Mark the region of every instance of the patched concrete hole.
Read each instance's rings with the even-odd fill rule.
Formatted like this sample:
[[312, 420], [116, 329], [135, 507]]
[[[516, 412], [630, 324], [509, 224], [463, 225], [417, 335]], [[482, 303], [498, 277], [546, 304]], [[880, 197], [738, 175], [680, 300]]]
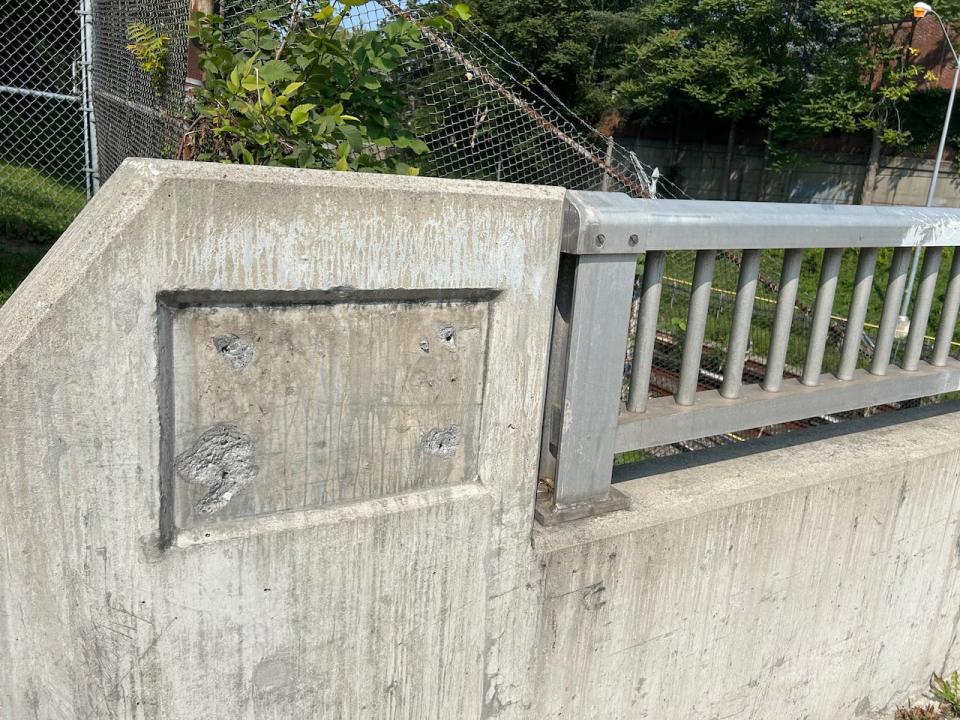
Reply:
[[454, 456], [458, 447], [460, 439], [460, 431], [458, 426], [454, 425], [445, 427], [432, 429], [423, 435], [420, 442], [422, 449], [428, 454], [444, 458], [449, 458]]
[[443, 346], [449, 349], [455, 349], [456, 345], [455, 343], [456, 335], [455, 329], [451, 326], [446, 326], [441, 328], [438, 334]]
[[236, 335], [232, 334], [216, 336], [212, 338], [213, 345], [218, 354], [230, 365], [236, 369], [242, 369], [246, 367], [253, 361], [254, 355], [254, 349], [252, 345], [242, 340]]
[[176, 472], [184, 481], [209, 487], [208, 493], [194, 506], [197, 512], [203, 514], [213, 514], [227, 505], [235, 494], [255, 478], [259, 472], [259, 468], [255, 463], [254, 448], [250, 438], [231, 425], [215, 425], [204, 432], [191, 448], [180, 454], [175, 461]]

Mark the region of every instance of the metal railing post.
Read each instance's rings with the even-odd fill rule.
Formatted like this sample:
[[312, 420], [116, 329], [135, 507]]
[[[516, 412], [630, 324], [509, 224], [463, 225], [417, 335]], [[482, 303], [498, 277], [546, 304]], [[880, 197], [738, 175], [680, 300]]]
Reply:
[[[537, 502], [536, 517], [543, 524], [550, 524], [625, 508], [627, 497], [611, 487], [617, 421], [619, 413], [632, 298], [638, 253], [601, 254], [564, 253], [560, 259], [553, 345], [550, 363], [540, 476], [553, 482], [553, 495]], [[583, 231], [579, 217], [567, 215], [564, 233]], [[608, 242], [602, 231], [594, 231], [592, 244], [598, 251]]]
[[81, 77], [80, 94], [81, 107], [83, 115], [83, 126], [86, 182], [88, 199], [99, 190], [100, 185], [98, 148], [95, 113], [93, 105], [93, 30], [91, 6], [91, 0], [81, 0], [79, 12], [81, 35], [81, 50], [80, 73]]
[[562, 381], [562, 390], [553, 394], [548, 411], [555, 419], [551, 428], [553, 452], [553, 496], [537, 506], [537, 516], [541, 523], [549, 524], [626, 507], [626, 498], [611, 487], [615, 434], [619, 409], [628, 330], [630, 303], [636, 267], [636, 255], [593, 255], [575, 257], [571, 286], [565, 290], [569, 293], [569, 316], [566, 320], [566, 357], [562, 372], [550, 371], [552, 378]]
[[647, 252], [645, 258], [639, 308], [639, 314], [636, 333], [631, 378], [627, 408], [630, 412], [644, 412], [648, 397], [653, 356], [655, 349], [657, 327], [662, 286], [662, 278], [665, 266], [665, 252]]

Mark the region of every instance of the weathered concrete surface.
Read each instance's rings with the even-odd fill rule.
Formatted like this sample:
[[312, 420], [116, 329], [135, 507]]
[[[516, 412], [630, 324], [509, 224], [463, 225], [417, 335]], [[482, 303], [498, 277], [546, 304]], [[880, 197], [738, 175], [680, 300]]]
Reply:
[[917, 690], [931, 671], [957, 667], [960, 608], [960, 411], [882, 427], [876, 418], [850, 433], [684, 468], [620, 483], [632, 509], [551, 528], [533, 527], [533, 505], [563, 192], [529, 187], [132, 160], [118, 172], [0, 314], [0, 718], [164, 720], [316, 718], [806, 720], [877, 718]]
[[202, 512], [210, 487], [201, 481], [176, 482], [176, 527], [383, 496], [434, 486], [473, 481], [477, 476], [477, 450], [486, 353], [487, 301], [444, 301], [368, 302], [362, 293], [345, 291], [333, 302], [315, 303], [294, 293], [282, 304], [249, 307], [225, 304], [229, 295], [199, 307], [171, 309], [170, 376], [162, 391], [172, 395], [175, 458], [194, 457], [197, 442], [226, 419], [257, 441], [253, 457], [260, 477], [216, 513]]
[[957, 636], [960, 607], [960, 412], [887, 426], [623, 482], [617, 486], [631, 497], [633, 509], [601, 518], [535, 532], [535, 547], [544, 565], [544, 593], [535, 655], [536, 701], [530, 717], [587, 720], [656, 718], [766, 720], [773, 718], [820, 720], [892, 717], [893, 705], [918, 698], [928, 674], [960, 665]]
[[0, 314], [0, 718], [112, 718], [474, 718], [531, 697], [521, 679], [537, 613], [530, 531], [548, 337], [558, 252], [562, 190], [503, 185], [135, 160], [121, 167]]

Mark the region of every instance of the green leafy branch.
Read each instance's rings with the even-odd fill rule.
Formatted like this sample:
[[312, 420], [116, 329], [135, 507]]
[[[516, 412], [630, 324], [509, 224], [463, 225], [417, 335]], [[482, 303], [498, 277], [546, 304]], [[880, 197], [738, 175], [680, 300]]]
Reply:
[[169, 36], [160, 33], [156, 30], [143, 22], [133, 22], [127, 28], [127, 37], [130, 43], [125, 47], [134, 57], [140, 70], [149, 77], [156, 92], [161, 92], [166, 78], [169, 40]]
[[[194, 21], [189, 36], [202, 47], [203, 82], [193, 96], [191, 120], [182, 155], [218, 162], [419, 174], [417, 159], [428, 153], [428, 146], [411, 132], [405, 119], [411, 112], [398, 74], [406, 57], [422, 48], [420, 27], [411, 20], [401, 16], [370, 30], [344, 23], [353, 8], [366, 4], [366, 0], [323, 0], [308, 7], [298, 1], [286, 7], [260, 11], [245, 17], [240, 31], [226, 31], [222, 17], [203, 14]], [[470, 16], [465, 6], [457, 5], [442, 20], [448, 23]]]

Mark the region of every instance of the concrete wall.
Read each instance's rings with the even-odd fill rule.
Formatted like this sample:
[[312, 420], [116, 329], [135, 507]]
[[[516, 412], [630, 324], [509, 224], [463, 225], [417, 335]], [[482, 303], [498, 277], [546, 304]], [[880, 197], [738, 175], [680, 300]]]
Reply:
[[[741, 146], [736, 148], [732, 165], [727, 199], [748, 201], [837, 203], [844, 204], [859, 202], [866, 171], [866, 156], [840, 153], [813, 155], [796, 165], [779, 170], [763, 170], [763, 149]], [[727, 147], [721, 145], [681, 144], [675, 153], [669, 142], [623, 138], [617, 140], [632, 151], [645, 163], [659, 168], [664, 177], [675, 183], [689, 196], [696, 199], [720, 199]], [[882, 156], [869, 204], [924, 206], [934, 164], [932, 160], [895, 156]], [[940, 207], [960, 207], [960, 179], [952, 161], [943, 161], [934, 205]]]
[[98, 718], [469, 718], [511, 696], [510, 683], [522, 673], [511, 646], [532, 644], [531, 603], [517, 603], [517, 574], [533, 567], [530, 533], [545, 366], [558, 252], [562, 189], [135, 160], [124, 164], [0, 313], [0, 718]]
[[881, 427], [876, 419], [806, 444], [761, 446], [760, 452], [692, 467], [646, 466], [647, 476], [621, 478], [632, 509], [549, 529], [534, 526], [533, 501], [562, 203], [560, 190], [507, 185], [134, 160], [122, 166], [0, 314], [0, 717], [92, 719], [489, 718], [813, 719], [876, 717], [917, 690], [931, 671], [955, 667], [960, 593], [959, 411]]
[[920, 699], [930, 672], [957, 669], [960, 659], [957, 641], [960, 596], [960, 413], [922, 418], [922, 411], [903, 411], [896, 425], [881, 417], [839, 428], [806, 431], [807, 443], [789, 444], [789, 438], [759, 444], [766, 451], [742, 456], [721, 448], [696, 466], [691, 455], [646, 468], [643, 478], [625, 471], [617, 487], [632, 497], [633, 509], [588, 522], [534, 531], [535, 548], [545, 567], [535, 666], [537, 689], [533, 717], [548, 718], [822, 719], [891, 718], [896, 705]]

